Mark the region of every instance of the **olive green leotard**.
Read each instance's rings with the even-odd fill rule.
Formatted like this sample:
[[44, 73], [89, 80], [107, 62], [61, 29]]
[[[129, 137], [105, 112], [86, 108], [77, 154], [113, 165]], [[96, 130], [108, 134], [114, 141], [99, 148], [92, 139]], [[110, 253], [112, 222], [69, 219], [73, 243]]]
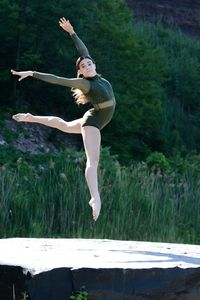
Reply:
[[[34, 72], [33, 77], [50, 83], [79, 89], [86, 95], [89, 101], [95, 107], [88, 110], [83, 116], [81, 120], [81, 126], [94, 126], [100, 130], [108, 124], [112, 118], [115, 108], [115, 99], [112, 87], [110, 83], [99, 75], [95, 75], [94, 77], [86, 78], [68, 78], [60, 77], [50, 74]], [[71, 36], [75, 45], [81, 56], [89, 56], [88, 49], [75, 33]], [[108, 101], [112, 105], [105, 108], [100, 108], [100, 103], [104, 103]]]

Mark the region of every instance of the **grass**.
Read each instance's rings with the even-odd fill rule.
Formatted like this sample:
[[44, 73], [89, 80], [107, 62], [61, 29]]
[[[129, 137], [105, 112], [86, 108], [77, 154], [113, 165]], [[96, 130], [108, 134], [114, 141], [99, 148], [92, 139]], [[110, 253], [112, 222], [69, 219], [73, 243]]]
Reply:
[[76, 238], [101, 238], [131, 240], [139, 240], [163, 242], [173, 242], [199, 244], [200, 240], [199, 228], [200, 224], [199, 214], [200, 210], [200, 177], [197, 171], [192, 169], [187, 169], [181, 174], [177, 171], [163, 173], [148, 168], [146, 163], [139, 163], [134, 166], [124, 167], [119, 164], [115, 157], [110, 156], [108, 149], [103, 149], [99, 171], [99, 182], [102, 199], [102, 211], [98, 221], [94, 223], [91, 217], [91, 210], [88, 204], [89, 195], [84, 176], [85, 157], [83, 153], [66, 151], [59, 156], [55, 156], [42, 165], [27, 162], [19, 158], [15, 168], [8, 165], [3, 165], [0, 170], [1, 207], [0, 224], [0, 237], [22, 236], [29, 237], [53, 237]]

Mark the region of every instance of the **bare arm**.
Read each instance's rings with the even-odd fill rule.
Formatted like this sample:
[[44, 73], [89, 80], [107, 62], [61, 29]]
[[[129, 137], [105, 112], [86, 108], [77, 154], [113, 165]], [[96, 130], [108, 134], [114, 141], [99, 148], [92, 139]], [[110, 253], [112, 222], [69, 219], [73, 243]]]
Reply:
[[81, 56], [90, 56], [89, 52], [87, 48], [80, 38], [78, 37], [73, 28], [73, 27], [70, 22], [63, 17], [63, 18], [60, 19], [59, 23], [60, 27], [62, 27], [64, 31], [68, 32], [70, 35], [78, 51]]

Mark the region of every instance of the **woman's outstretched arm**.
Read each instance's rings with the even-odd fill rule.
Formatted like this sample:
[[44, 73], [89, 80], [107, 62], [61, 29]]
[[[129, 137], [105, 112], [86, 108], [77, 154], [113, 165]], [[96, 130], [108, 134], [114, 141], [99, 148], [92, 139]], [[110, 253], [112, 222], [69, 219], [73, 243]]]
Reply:
[[64, 31], [68, 32], [70, 35], [78, 51], [81, 56], [90, 56], [89, 52], [87, 48], [80, 38], [78, 37], [73, 28], [73, 27], [70, 22], [63, 17], [62, 17], [59, 22], [60, 27], [62, 27]]
[[24, 71], [18, 72], [14, 70], [10, 70], [13, 75], [19, 76], [19, 81], [20, 81], [30, 76], [37, 79], [53, 84], [69, 87], [74, 88], [80, 89], [82, 92], [86, 94], [90, 89], [90, 83], [88, 80], [80, 78], [69, 78], [59, 77], [55, 75], [51, 74], [29, 71]]

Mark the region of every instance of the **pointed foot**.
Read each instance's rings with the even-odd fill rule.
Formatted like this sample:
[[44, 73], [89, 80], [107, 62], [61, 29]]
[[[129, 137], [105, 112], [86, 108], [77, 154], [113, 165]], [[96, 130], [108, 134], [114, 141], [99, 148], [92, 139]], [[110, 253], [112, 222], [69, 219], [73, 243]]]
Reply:
[[89, 204], [92, 208], [92, 211], [93, 219], [95, 222], [98, 218], [100, 213], [101, 207], [101, 202], [100, 198], [91, 198], [90, 202], [89, 200]]
[[12, 120], [13, 119], [18, 122], [28, 122], [30, 121], [30, 117], [33, 116], [29, 113], [24, 114], [26, 113], [19, 113], [17, 114], [12, 116]]

